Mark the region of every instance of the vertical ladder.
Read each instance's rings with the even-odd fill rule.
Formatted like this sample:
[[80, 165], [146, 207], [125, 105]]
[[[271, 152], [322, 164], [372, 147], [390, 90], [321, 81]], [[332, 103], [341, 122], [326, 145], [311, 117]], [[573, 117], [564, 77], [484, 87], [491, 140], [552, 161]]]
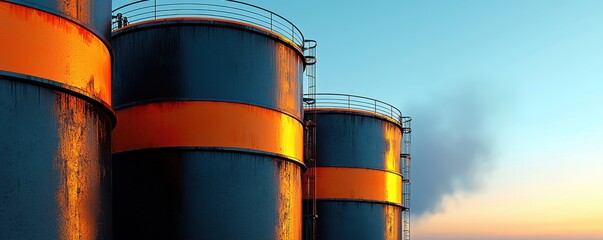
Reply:
[[304, 49], [305, 65], [306, 69], [305, 70], [307, 81], [307, 88], [304, 99], [304, 108], [306, 109], [315, 107], [316, 95], [316, 52], [317, 42], [314, 40], [304, 40]]
[[306, 174], [305, 185], [308, 200], [305, 201], [306, 206], [303, 218], [307, 227], [304, 231], [304, 236], [305, 240], [316, 240], [316, 222], [318, 218], [316, 204], [316, 146], [316, 112], [312, 111], [316, 108], [316, 50], [317, 42], [313, 40], [305, 40], [304, 42], [305, 70], [307, 82], [307, 89], [303, 99], [303, 105], [305, 110], [311, 110], [307, 112], [311, 115], [305, 118], [305, 138], [304, 142], [305, 156], [304, 160], [307, 168], [308, 174]]
[[412, 133], [411, 125], [412, 117], [401, 117], [400, 121], [402, 125], [402, 145], [401, 162], [403, 170], [402, 172], [403, 178], [403, 203], [406, 209], [403, 209], [402, 216], [403, 220], [402, 222], [403, 226], [402, 227], [403, 231], [402, 238], [404, 240], [410, 240], [410, 221], [411, 216], [410, 212], [411, 186], [411, 175], [410, 177], [411, 159], [410, 149], [411, 143], [411, 131]]

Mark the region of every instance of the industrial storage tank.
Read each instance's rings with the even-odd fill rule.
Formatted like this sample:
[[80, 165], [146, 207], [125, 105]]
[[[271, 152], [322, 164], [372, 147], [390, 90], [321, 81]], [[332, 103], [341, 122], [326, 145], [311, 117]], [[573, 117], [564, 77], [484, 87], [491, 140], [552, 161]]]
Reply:
[[111, 239], [111, 162], [110, 139], [115, 117], [111, 109], [111, 51], [107, 40], [110, 36], [111, 0], [90, 0], [86, 1], [66, 0], [10, 0], [0, 2], [0, 210], [0, 239]]
[[114, 197], [115, 238], [124, 239], [301, 239], [301, 179], [303, 163], [302, 80], [305, 61], [303, 54], [303, 36], [295, 25], [273, 12], [248, 4], [232, 2], [219, 3], [175, 3], [141, 6], [137, 4], [114, 11], [116, 19], [112, 42], [115, 51], [113, 97], [118, 123], [113, 135]]
[[397, 240], [402, 238], [402, 212], [405, 208], [403, 197], [404, 167], [401, 163], [401, 143], [403, 132], [409, 132], [403, 126], [403, 119], [400, 111], [391, 105], [378, 100], [359, 96], [340, 94], [315, 94], [315, 102], [305, 109], [305, 119], [315, 124], [315, 142], [307, 145], [315, 146], [316, 165], [305, 173], [303, 193], [305, 205], [313, 208], [316, 219], [313, 225], [309, 222], [304, 223], [304, 239], [330, 240], [335, 239], [378, 239]]

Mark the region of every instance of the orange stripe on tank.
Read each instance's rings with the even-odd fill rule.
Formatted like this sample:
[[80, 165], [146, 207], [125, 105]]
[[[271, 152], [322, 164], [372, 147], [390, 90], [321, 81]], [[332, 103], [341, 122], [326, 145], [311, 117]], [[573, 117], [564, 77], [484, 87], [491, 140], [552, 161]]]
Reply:
[[0, 70], [17, 73], [50, 80], [78, 89], [111, 105], [111, 57], [107, 46], [94, 34], [77, 24], [61, 17], [28, 7], [0, 1], [0, 59]]
[[[314, 179], [316, 186], [316, 199], [362, 200], [386, 202], [402, 205], [402, 180], [401, 176], [394, 173], [380, 170], [357, 168], [331, 167], [316, 167], [316, 175]], [[312, 197], [307, 191], [307, 179], [315, 172], [311, 169], [306, 172], [304, 177], [303, 190], [303, 195], [304, 199], [308, 199]]]
[[113, 152], [120, 152], [132, 150], [165, 147], [217, 147], [246, 149], [279, 154], [299, 162], [303, 160], [303, 128], [301, 123], [293, 117], [274, 110], [256, 106], [236, 103], [204, 101], [177, 101], [137, 105], [116, 111], [118, 123], [113, 133]]

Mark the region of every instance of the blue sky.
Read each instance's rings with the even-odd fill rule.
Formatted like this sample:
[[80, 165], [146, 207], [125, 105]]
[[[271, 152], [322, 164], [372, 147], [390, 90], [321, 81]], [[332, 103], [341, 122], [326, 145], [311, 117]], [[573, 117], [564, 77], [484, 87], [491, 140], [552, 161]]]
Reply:
[[[603, 1], [508, 0], [426, 1], [258, 1], [248, 2], [273, 10], [295, 23], [307, 37], [318, 41], [318, 91], [356, 94], [377, 98], [397, 106], [414, 119], [413, 140], [414, 167], [413, 180], [414, 239], [552, 239], [603, 239], [603, 131], [603, 110], [600, 106], [603, 102]], [[124, 1], [114, 1], [114, 7], [121, 5]]]

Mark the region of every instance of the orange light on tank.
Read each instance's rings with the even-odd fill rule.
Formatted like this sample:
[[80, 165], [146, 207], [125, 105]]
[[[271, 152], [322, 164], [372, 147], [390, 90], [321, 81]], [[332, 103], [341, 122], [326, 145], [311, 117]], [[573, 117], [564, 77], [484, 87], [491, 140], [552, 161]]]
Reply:
[[94, 34], [77, 24], [61, 17], [31, 8], [11, 3], [0, 1], [0, 52], [0, 70], [28, 75], [46, 79], [63, 84], [100, 99], [110, 105], [111, 101], [111, 57], [107, 46]]
[[400, 233], [401, 233], [400, 229], [401, 225], [399, 221], [401, 213], [399, 208], [394, 206], [389, 205], [385, 205], [384, 208], [384, 216], [383, 214], [385, 225], [384, 234], [385, 240], [399, 240]]
[[302, 201], [301, 194], [302, 196], [301, 183], [301, 171], [298, 165], [288, 163], [286, 164], [280, 164], [278, 172], [279, 180], [278, 178], [279, 192], [278, 211], [279, 225], [276, 229], [276, 233], [277, 239], [297, 240], [301, 239], [302, 213]]
[[385, 157], [384, 162], [385, 170], [400, 173], [400, 152], [401, 132], [400, 128], [392, 124], [386, 124], [382, 127], [384, 128], [384, 133], [385, 141], [387, 142], [388, 148], [385, 153]]
[[[395, 173], [378, 170], [359, 168], [331, 167], [316, 167], [316, 179], [319, 179], [316, 186], [316, 199], [369, 200], [383, 202], [387, 202], [402, 205], [402, 177]], [[310, 198], [304, 187], [304, 198]], [[308, 179], [308, 174], [312, 174], [312, 171], [307, 171], [304, 179]]]
[[276, 59], [276, 75], [278, 80], [278, 84], [275, 84], [275, 88], [279, 89], [274, 91], [279, 93], [276, 100], [277, 106], [282, 109], [285, 109], [291, 113], [302, 115], [294, 110], [299, 109], [300, 100], [302, 96], [295, 97], [299, 90], [301, 81], [297, 81], [298, 73], [303, 72], [295, 66], [301, 66], [301, 63], [291, 61], [291, 59], [299, 59], [294, 51], [292, 51], [289, 47], [279, 44], [275, 46], [274, 58]]
[[86, 102], [82, 100], [75, 101], [59, 97], [55, 105], [55, 110], [61, 123], [58, 130], [59, 143], [54, 161], [54, 167], [59, 170], [59, 184], [55, 196], [58, 206], [57, 210], [59, 214], [59, 239], [73, 239], [92, 240], [97, 238], [98, 230], [98, 220], [101, 213], [99, 207], [101, 199], [100, 181], [102, 173], [99, 167], [98, 145], [88, 143], [97, 141], [99, 132], [96, 127], [88, 127], [100, 124], [94, 118], [90, 118], [85, 111], [75, 111], [71, 109], [86, 109]]
[[119, 152], [140, 149], [167, 147], [214, 147], [246, 149], [278, 154], [302, 163], [303, 155], [303, 142], [299, 136], [303, 136], [303, 126], [299, 121], [292, 117], [277, 111], [256, 106], [236, 103], [203, 101], [177, 101], [137, 105], [116, 111], [118, 122], [113, 134], [113, 152]]

